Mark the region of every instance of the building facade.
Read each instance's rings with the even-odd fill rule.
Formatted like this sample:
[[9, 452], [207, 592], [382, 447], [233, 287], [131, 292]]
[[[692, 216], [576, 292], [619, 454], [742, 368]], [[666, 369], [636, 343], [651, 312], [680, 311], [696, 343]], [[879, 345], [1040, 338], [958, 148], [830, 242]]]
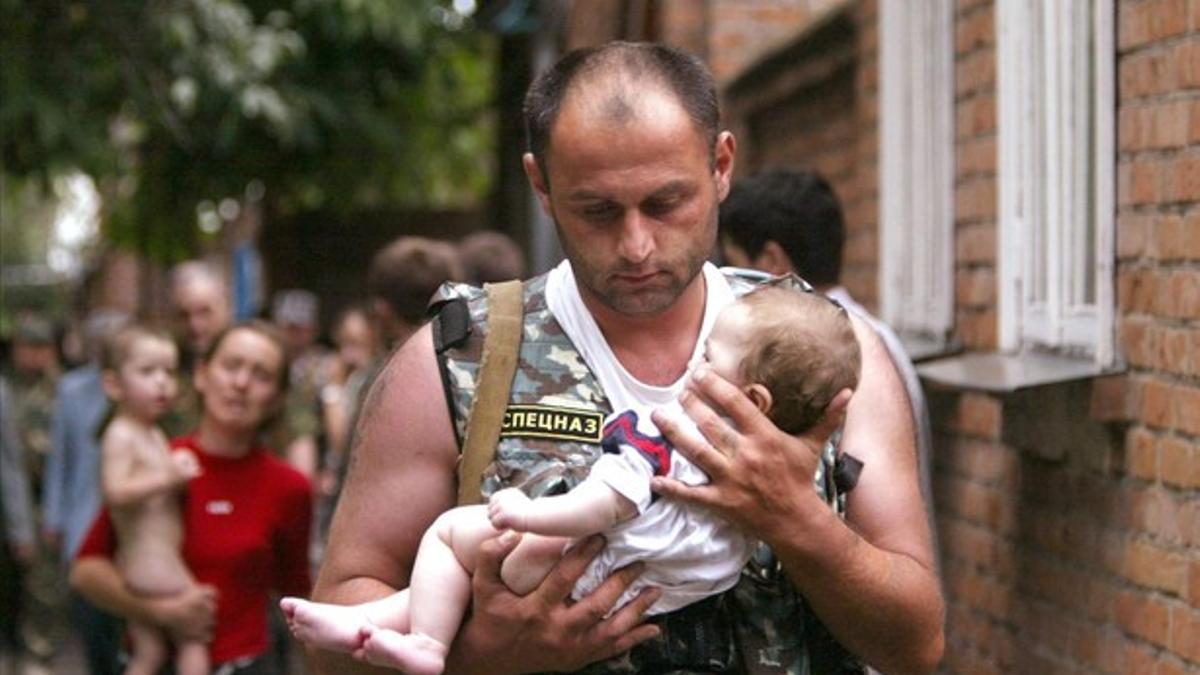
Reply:
[[556, 46], [561, 50], [614, 38], [661, 40], [704, 56], [719, 79], [726, 121], [739, 138], [738, 177], [775, 165], [818, 169], [830, 179], [845, 206], [848, 234], [843, 263], [843, 285], [901, 332], [922, 373], [935, 431], [933, 482], [948, 612], [944, 673], [1186, 673], [1200, 665], [1200, 1], [1170, 0], [581, 0], [554, 4]]

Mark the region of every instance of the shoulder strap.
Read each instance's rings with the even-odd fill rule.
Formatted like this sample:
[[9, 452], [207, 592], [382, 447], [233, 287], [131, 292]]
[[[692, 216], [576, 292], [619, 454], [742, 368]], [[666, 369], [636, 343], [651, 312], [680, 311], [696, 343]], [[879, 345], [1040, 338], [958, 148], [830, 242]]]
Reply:
[[481, 499], [480, 489], [483, 472], [492, 461], [502, 425], [516, 368], [523, 329], [523, 288], [520, 280], [485, 285], [488, 301], [487, 331], [484, 341], [479, 370], [479, 379], [468, 419], [458, 478], [458, 505], [479, 503]]

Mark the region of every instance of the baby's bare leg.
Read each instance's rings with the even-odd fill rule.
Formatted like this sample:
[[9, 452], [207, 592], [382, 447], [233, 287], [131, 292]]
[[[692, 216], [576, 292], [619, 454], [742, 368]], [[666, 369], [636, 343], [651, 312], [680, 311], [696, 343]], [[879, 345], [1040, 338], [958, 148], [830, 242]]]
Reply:
[[485, 506], [472, 506], [453, 509], [440, 516], [424, 535], [414, 565], [410, 588], [411, 598], [411, 634], [382, 630], [370, 630], [363, 646], [363, 656], [372, 663], [397, 668], [413, 675], [430, 675], [442, 672], [448, 647], [456, 634], [470, 599], [472, 573], [475, 567], [479, 546], [485, 540], [500, 534], [488, 521]]
[[176, 654], [175, 663], [177, 675], [209, 675], [210, 669], [207, 644], [197, 641], [176, 643]]
[[169, 654], [167, 641], [165, 637], [159, 630], [146, 624], [131, 622], [128, 630], [131, 646], [130, 658], [125, 671], [125, 675], [156, 675], [162, 667], [167, 663]]
[[501, 578], [507, 587], [518, 595], [525, 595], [537, 588], [561, 558], [570, 539], [565, 537], [547, 536], [525, 533], [517, 547], [504, 559], [501, 569]]

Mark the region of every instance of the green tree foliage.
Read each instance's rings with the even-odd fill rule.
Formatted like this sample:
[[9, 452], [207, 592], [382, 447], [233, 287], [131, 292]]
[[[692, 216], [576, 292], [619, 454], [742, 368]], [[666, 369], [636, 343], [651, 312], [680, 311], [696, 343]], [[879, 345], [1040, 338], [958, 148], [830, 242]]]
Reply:
[[459, 18], [434, 0], [0, 0], [0, 141], [4, 173], [16, 179], [41, 181], [75, 167], [95, 177], [105, 199], [107, 236], [160, 259], [187, 255], [197, 242], [197, 205], [243, 198], [248, 185], [262, 186], [271, 212], [285, 214], [315, 208], [346, 212], [365, 207], [466, 205], [477, 200], [487, 188], [490, 170], [492, 76], [488, 37], [460, 26]]

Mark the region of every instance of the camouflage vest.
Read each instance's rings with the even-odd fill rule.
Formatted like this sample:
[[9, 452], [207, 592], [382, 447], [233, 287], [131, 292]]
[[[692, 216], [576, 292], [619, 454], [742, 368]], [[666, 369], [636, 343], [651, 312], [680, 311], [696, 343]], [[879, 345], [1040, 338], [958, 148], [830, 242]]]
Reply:
[[[662, 623], [662, 636], [621, 656], [585, 668], [585, 673], [697, 673], [701, 672], [817, 674], [865, 672], [860, 664], [833, 640], [794, 589], [768, 547], [760, 544], [735, 589], [654, 620]], [[517, 368], [494, 460], [483, 476], [483, 497], [505, 487], [519, 487], [533, 497], [567, 492], [584, 478], [599, 455], [603, 419], [613, 411], [600, 385], [550, 311], [545, 298], [546, 274], [524, 282], [524, 332]], [[472, 403], [487, 322], [487, 304], [484, 290], [460, 284], [445, 284], [434, 298], [433, 306], [439, 313], [434, 325], [434, 338], [447, 399], [460, 447]], [[837, 449], [828, 443], [814, 481], [817, 492], [840, 514], [844, 513], [845, 495], [839, 493], [832, 476]], [[752, 290], [757, 283], [725, 273], [736, 296]], [[808, 285], [793, 276], [770, 281], [809, 291]]]

